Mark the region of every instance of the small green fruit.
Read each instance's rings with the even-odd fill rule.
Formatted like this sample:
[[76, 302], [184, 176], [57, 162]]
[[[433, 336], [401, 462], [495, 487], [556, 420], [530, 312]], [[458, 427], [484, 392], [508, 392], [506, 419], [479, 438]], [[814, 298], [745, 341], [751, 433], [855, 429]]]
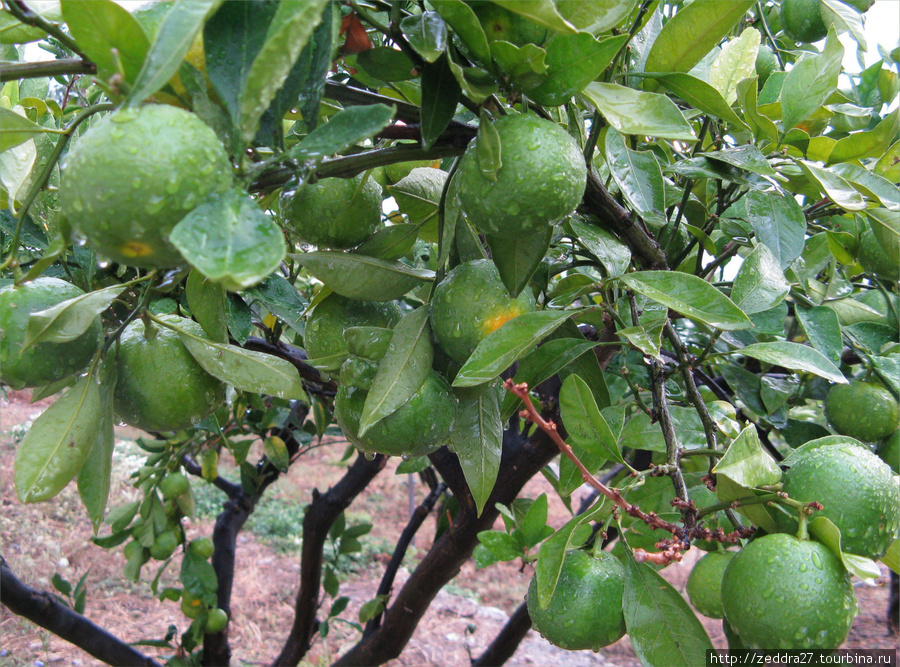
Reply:
[[191, 541], [189, 545], [189, 549], [191, 553], [201, 558], [208, 559], [214, 554], [214, 541], [208, 537], [201, 537]]
[[778, 61], [772, 48], [767, 45], [760, 45], [755, 63], [755, 67], [758, 78], [758, 85], [762, 87], [771, 74], [778, 69]]
[[305, 349], [310, 359], [320, 359], [333, 358], [335, 369], [339, 368], [349, 353], [348, 347], [343, 335], [345, 330], [351, 327], [366, 326], [392, 328], [400, 318], [401, 312], [396, 302], [368, 302], [351, 300], [336, 294], [331, 294], [317, 304], [307, 318], [304, 340]]
[[692, 605], [702, 614], [707, 617], [719, 619], [724, 617], [721, 591], [722, 579], [726, 568], [736, 553], [732, 551], [714, 551], [706, 554], [695, 564], [687, 580], [686, 589]]
[[623, 597], [626, 571], [617, 558], [608, 552], [600, 552], [596, 556], [581, 550], [570, 550], [565, 555], [557, 585], [548, 607], [541, 609], [538, 598], [536, 576], [530, 583], [526, 599], [528, 611], [535, 629], [547, 640], [558, 647], [569, 650], [598, 649], [612, 644], [625, 634], [625, 622], [623, 612]]
[[197, 618], [202, 613], [206, 610], [206, 605], [198, 598], [185, 589], [182, 593], [181, 608], [182, 613], [188, 618], [193, 619]]
[[220, 632], [224, 629], [228, 622], [228, 616], [226, 612], [217, 607], [210, 610], [208, 614], [205, 626], [205, 632], [212, 634]]
[[873, 383], [861, 381], [853, 381], [848, 384], [832, 386], [825, 400], [825, 414], [832, 427], [839, 433], [864, 442], [875, 442], [885, 438], [900, 426], [900, 407], [890, 392], [882, 386]]
[[821, 16], [820, 0], [782, 0], [780, 11], [781, 22], [786, 35], [796, 42], [811, 43], [819, 41], [825, 38], [827, 34], [827, 28]]
[[188, 491], [190, 487], [190, 483], [187, 477], [183, 473], [175, 472], [166, 475], [161, 481], [159, 485], [159, 489], [164, 499], [172, 499], [177, 497]]
[[166, 530], [156, 536], [154, 543], [150, 548], [150, 554], [153, 559], [158, 560], [167, 560], [176, 550], [179, 543], [178, 537], [174, 531], [170, 530]]

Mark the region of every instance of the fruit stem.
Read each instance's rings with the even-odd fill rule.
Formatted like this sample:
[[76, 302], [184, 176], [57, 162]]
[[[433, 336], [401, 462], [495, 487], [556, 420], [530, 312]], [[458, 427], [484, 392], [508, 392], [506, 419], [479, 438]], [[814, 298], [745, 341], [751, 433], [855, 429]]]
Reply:
[[805, 510], [801, 509], [798, 514], [799, 518], [799, 527], [796, 535], [799, 540], [809, 540], [808, 529], [808, 522], [809, 516]]

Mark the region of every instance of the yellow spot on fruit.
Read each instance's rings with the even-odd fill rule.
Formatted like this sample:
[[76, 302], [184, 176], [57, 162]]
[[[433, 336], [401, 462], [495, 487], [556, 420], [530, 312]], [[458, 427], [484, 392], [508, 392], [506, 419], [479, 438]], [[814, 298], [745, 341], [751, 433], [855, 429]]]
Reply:
[[491, 333], [505, 324], [505, 323], [521, 314], [521, 310], [515, 309], [498, 314], [486, 320], [482, 328], [486, 335]]
[[129, 258], [144, 257], [151, 255], [153, 253], [153, 249], [147, 244], [136, 241], [131, 241], [124, 244], [119, 248], [122, 255]]

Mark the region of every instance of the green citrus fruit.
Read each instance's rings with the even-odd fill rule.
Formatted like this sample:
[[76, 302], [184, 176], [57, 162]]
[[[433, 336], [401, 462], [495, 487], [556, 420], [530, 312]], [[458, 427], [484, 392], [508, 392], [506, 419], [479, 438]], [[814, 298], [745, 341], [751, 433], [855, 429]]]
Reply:
[[85, 294], [82, 290], [67, 282], [52, 277], [42, 277], [17, 286], [11, 284], [0, 288], [0, 379], [14, 389], [46, 385], [82, 371], [91, 361], [102, 341], [102, 330], [100, 320], [96, 319], [85, 332], [73, 340], [65, 343], [46, 342], [31, 346], [23, 352], [21, 348], [25, 338], [30, 314], [50, 308], [61, 302]]
[[500, 278], [497, 269], [490, 260], [477, 260], [456, 266], [435, 289], [431, 304], [431, 324], [433, 332], [444, 351], [456, 361], [465, 362], [481, 340], [510, 320], [521, 314], [535, 310], [535, 302], [530, 290], [526, 289], [516, 298], [512, 298]]
[[539, 46], [545, 42], [548, 36], [547, 28], [536, 23], [489, 0], [473, 0], [468, 3], [478, 18], [489, 42], [498, 41], [505, 41], [521, 47], [526, 44], [535, 44]]
[[285, 194], [283, 198], [283, 209], [288, 226], [301, 241], [321, 247], [341, 249], [351, 248], [366, 240], [382, 223], [382, 189], [375, 179], [362, 174], [352, 179], [327, 178], [314, 183], [305, 185], [295, 192]]
[[760, 45], [755, 63], [755, 68], [758, 78], [758, 85], [761, 87], [773, 72], [778, 69], [778, 62], [774, 52], [768, 45]]
[[190, 488], [190, 483], [188, 479], [183, 473], [175, 472], [167, 475], [159, 482], [159, 489], [164, 499], [171, 499], [186, 493]]
[[725, 619], [748, 649], [836, 649], [845, 640], [858, 609], [849, 575], [838, 558], [824, 544], [777, 532], [752, 541], [732, 558], [725, 571], [722, 582], [722, 597]]
[[127, 561], [131, 561], [139, 558], [143, 564], [149, 560], [149, 550], [145, 549], [141, 543], [136, 540], [133, 540], [125, 545], [123, 553]]
[[874, 442], [889, 436], [900, 424], [900, 407], [890, 392], [882, 386], [872, 383], [860, 381], [853, 381], [848, 384], [832, 386], [825, 399], [825, 414], [832, 427], [839, 433], [864, 442]]
[[211, 538], [205, 537], [201, 537], [191, 541], [189, 545], [189, 550], [194, 554], [202, 558], [207, 559], [213, 555], [214, 549], [214, 544]]
[[231, 185], [231, 166], [223, 147], [213, 131], [194, 114], [169, 105], [147, 105], [137, 109], [123, 109], [100, 121], [76, 142], [65, 161], [60, 188], [61, 206], [74, 227], [99, 254], [122, 264], [153, 268], [170, 268], [184, 263], [179, 253], [168, 241], [169, 233], [181, 219], [212, 193], [225, 192]]
[[595, 555], [581, 550], [570, 550], [565, 555], [556, 588], [547, 608], [541, 610], [538, 599], [536, 578], [532, 578], [526, 598], [527, 607], [534, 628], [547, 640], [558, 647], [569, 650], [598, 649], [612, 644], [624, 635], [623, 597], [625, 578], [624, 568], [617, 558], [606, 551]]
[[784, 474], [782, 480], [783, 490], [791, 498], [806, 503], [816, 501], [824, 504], [824, 509], [812, 515], [828, 517], [841, 531], [843, 551], [875, 559], [880, 558], [893, 540], [900, 525], [900, 491], [894, 482], [891, 468], [876, 455], [858, 444], [845, 443], [825, 445], [798, 452], [796, 461]]
[[363, 436], [359, 435], [359, 424], [367, 393], [359, 388], [342, 385], [336, 394], [334, 415], [337, 423], [349, 441], [366, 453], [379, 453], [391, 456], [415, 457], [430, 454], [443, 445], [453, 426], [456, 416], [456, 400], [447, 381], [433, 370], [421, 386], [410, 399], [394, 412], [370, 427]]
[[[174, 431], [194, 425], [209, 415], [224, 401], [225, 385], [203, 369], [191, 355], [175, 331], [159, 326], [145, 327], [143, 320], [135, 320], [125, 330], [120, 338], [117, 359], [118, 377], [115, 389], [115, 411], [119, 418], [127, 424], [149, 431]], [[160, 318], [189, 334], [205, 339], [204, 331], [197, 322], [169, 314]]]
[[214, 608], [209, 611], [205, 626], [205, 631], [208, 633], [217, 633], [223, 631], [228, 622], [228, 616], [226, 612], [219, 608]]
[[307, 318], [304, 339], [305, 349], [310, 359], [320, 359], [328, 357], [337, 357], [335, 367], [339, 368], [349, 352], [343, 335], [345, 330], [351, 327], [364, 326], [391, 328], [400, 318], [401, 313], [398, 305], [394, 302], [368, 302], [352, 300], [336, 294], [331, 294], [317, 304]]
[[783, 0], [780, 9], [780, 15], [783, 28], [786, 35], [796, 42], [811, 43], [824, 39], [827, 35], [827, 27], [822, 18], [820, 6], [820, 0]]
[[153, 559], [158, 560], [166, 560], [174, 553], [178, 546], [179, 542], [178, 537], [174, 531], [170, 530], [166, 530], [157, 535], [153, 544], [150, 548], [150, 554]]
[[530, 115], [515, 114], [504, 117], [493, 123], [500, 140], [502, 166], [496, 173], [496, 180], [484, 173], [478, 157], [478, 138], [471, 142], [462, 159], [459, 169], [459, 197], [464, 210], [473, 226], [484, 234], [502, 238], [517, 238], [525, 234], [544, 233], [548, 227], [568, 216], [581, 201], [586, 185], [586, 167], [583, 154], [574, 139], [558, 124]]
[[182, 591], [181, 609], [182, 613], [188, 618], [193, 619], [197, 618], [200, 614], [206, 610], [206, 605], [198, 598], [186, 590]]
[[900, 430], [896, 430], [882, 442], [878, 450], [878, 455], [888, 464], [895, 474], [900, 474]]
[[694, 566], [688, 578], [686, 586], [687, 593], [692, 605], [702, 614], [710, 618], [724, 618], [722, 602], [721, 586], [724, 572], [727, 566], [736, 553], [732, 551], [712, 551], [703, 556]]
[[389, 164], [383, 168], [386, 184], [395, 184], [407, 176], [416, 168], [440, 168], [440, 160], [422, 160], [420, 161], [413, 161]]
[[865, 270], [869, 271], [884, 279], [895, 281], [900, 280], [900, 265], [879, 242], [872, 229], [867, 229], [861, 234], [859, 247], [858, 260]]

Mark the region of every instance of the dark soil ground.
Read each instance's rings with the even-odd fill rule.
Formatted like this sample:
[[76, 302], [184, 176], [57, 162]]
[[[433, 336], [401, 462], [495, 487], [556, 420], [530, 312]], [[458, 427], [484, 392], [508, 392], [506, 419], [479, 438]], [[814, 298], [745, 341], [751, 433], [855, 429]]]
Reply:
[[[16, 498], [12, 480], [15, 449], [27, 426], [49, 403], [30, 404], [26, 392], [13, 392], [0, 405], [0, 551], [22, 581], [48, 591], [54, 572], [74, 583], [87, 573], [87, 617], [129, 642], [162, 638], [171, 623], [181, 632], [188, 626], [176, 603], [157, 601], [148, 585], [157, 572], [148, 564], [137, 585], [124, 578], [122, 549], [105, 550], [90, 543], [91, 528], [73, 484], [51, 502], [24, 506]], [[313, 488], [324, 490], [340, 478], [347, 464], [339, 463], [347, 444], [338, 440], [309, 452], [270, 490], [272, 499], [263, 516], [239, 537], [230, 634], [235, 665], [268, 665], [279, 651], [290, 626], [299, 570], [298, 530], [303, 503], [308, 502]], [[471, 561], [437, 597], [401, 656], [390, 665], [463, 667], [483, 651], [523, 599], [532, 572], [509, 562], [479, 571]], [[341, 618], [355, 621], [361, 605], [374, 596], [381, 574], [410, 512], [408, 476], [393, 474], [399, 461], [394, 459], [347, 512], [348, 523], [372, 522], [372, 532], [364, 538], [364, 551], [346, 562], [339, 592], [352, 600]], [[100, 664], [84, 652], [0, 607], [0, 667], [84, 666]], [[598, 653], [564, 651], [553, 647], [532, 631], [508, 664], [518, 666], [586, 667], [592, 665], [640, 665], [626, 638]], [[897, 635], [890, 635], [884, 622], [888, 598], [887, 575], [873, 585], [858, 583], [856, 590], [861, 608], [845, 648], [897, 648]], [[138, 498], [128, 481], [128, 475], [142, 463], [141, 451], [132, 443], [141, 433], [128, 427], [117, 430], [117, 449], [110, 507]], [[326, 666], [356, 642], [358, 633], [345, 624], [334, 623], [328, 637], [319, 641], [301, 665]], [[436, 524], [431, 516], [417, 535], [395, 586], [395, 591], [430, 545]], [[523, 495], [533, 498], [546, 492], [550, 501], [550, 524], [561, 527], [569, 513], [540, 475], [527, 486]], [[210, 511], [187, 525], [188, 538], [212, 534], [216, 496], [198, 489], [198, 499], [207, 499]], [[697, 553], [692, 549], [683, 562], [666, 568], [662, 574], [681, 592]], [[726, 647], [720, 621], [703, 620], [715, 646]], [[426, 494], [420, 483], [414, 489], [414, 503], [419, 504]], [[150, 648], [146, 652], [162, 659], [166, 651]], [[161, 581], [175, 583], [175, 567]], [[228, 461], [222, 461], [221, 470], [228, 475]]]

